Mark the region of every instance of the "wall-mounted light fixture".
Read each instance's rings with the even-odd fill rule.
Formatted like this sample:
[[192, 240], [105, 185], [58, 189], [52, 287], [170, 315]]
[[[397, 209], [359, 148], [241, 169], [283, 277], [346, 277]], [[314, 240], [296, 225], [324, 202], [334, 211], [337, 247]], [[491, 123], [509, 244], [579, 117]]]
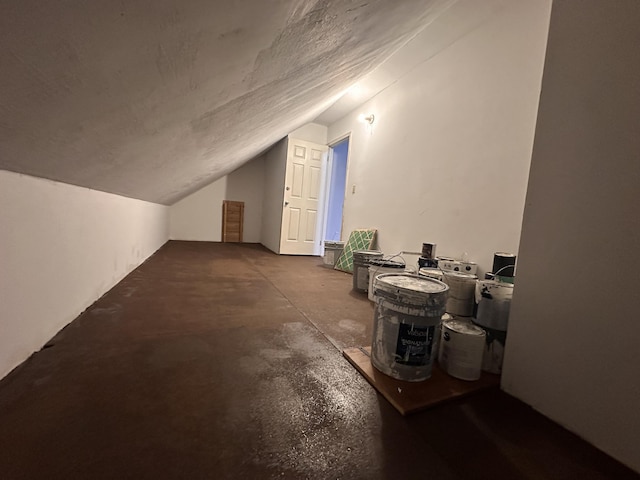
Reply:
[[374, 114], [365, 115], [363, 113], [358, 116], [358, 119], [360, 122], [367, 123], [370, 125], [372, 125], [375, 119], [375, 118]]

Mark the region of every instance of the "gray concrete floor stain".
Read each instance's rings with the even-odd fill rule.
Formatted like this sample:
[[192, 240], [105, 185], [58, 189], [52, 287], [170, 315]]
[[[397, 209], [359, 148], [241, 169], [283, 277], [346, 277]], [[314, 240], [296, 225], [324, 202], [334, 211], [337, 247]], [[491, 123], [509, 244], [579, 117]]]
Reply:
[[351, 276], [322, 267], [320, 258], [277, 256], [258, 246], [171, 241], [51, 340], [48, 345], [0, 382], [0, 479], [108, 479], [119, 478], [258, 479], [282, 478], [303, 479], [489, 478], [620, 479], [639, 477], [518, 401], [497, 390], [484, 392], [404, 419], [341, 356], [341, 347], [370, 344], [373, 308], [365, 296], [351, 294]]

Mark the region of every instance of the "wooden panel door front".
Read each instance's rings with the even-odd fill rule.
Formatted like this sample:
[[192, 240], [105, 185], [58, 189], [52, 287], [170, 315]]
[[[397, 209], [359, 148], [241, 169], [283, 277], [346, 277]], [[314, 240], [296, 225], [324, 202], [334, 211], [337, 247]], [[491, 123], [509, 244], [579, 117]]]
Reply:
[[224, 200], [222, 208], [222, 242], [237, 243], [241, 243], [243, 240], [243, 228], [244, 206], [244, 202], [232, 201]]

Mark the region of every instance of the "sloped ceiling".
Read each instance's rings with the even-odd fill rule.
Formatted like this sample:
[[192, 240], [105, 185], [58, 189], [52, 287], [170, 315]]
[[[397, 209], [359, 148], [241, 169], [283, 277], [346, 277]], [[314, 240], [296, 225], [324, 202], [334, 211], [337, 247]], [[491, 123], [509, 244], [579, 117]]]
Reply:
[[336, 100], [350, 85], [373, 69], [452, 4], [455, 0], [277, 0], [212, 1], [208, 0], [125, 0], [106, 2], [79, 0], [6, 0], [0, 6], [0, 168], [155, 202], [170, 204], [238, 167], [291, 131], [316, 117]]

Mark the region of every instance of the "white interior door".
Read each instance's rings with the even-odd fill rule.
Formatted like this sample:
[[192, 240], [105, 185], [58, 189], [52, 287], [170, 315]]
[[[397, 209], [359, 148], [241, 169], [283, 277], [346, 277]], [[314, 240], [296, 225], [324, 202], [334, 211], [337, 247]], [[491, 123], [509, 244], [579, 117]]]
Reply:
[[280, 250], [281, 254], [314, 255], [318, 220], [318, 211], [321, 186], [322, 163], [328, 149], [326, 146], [290, 138], [288, 148], [285, 183]]

